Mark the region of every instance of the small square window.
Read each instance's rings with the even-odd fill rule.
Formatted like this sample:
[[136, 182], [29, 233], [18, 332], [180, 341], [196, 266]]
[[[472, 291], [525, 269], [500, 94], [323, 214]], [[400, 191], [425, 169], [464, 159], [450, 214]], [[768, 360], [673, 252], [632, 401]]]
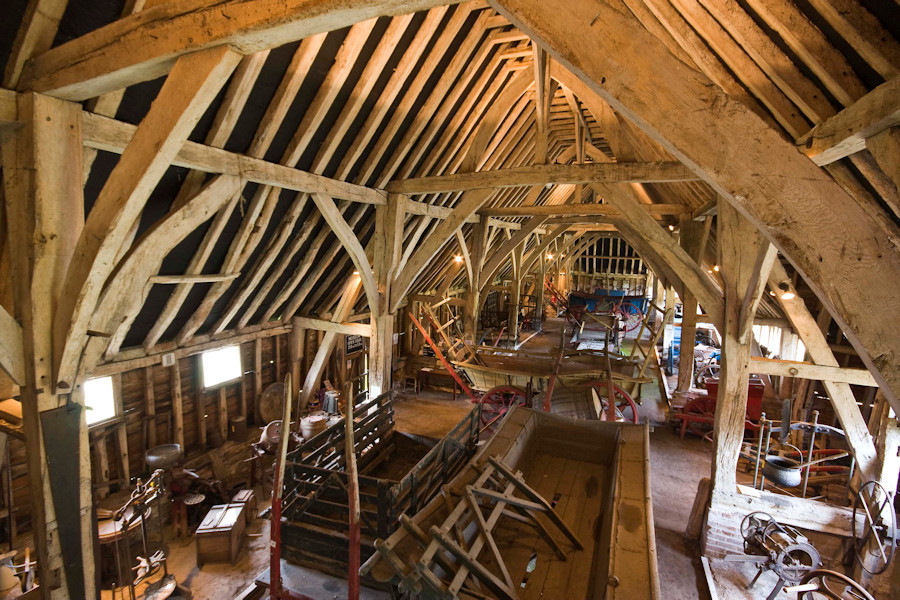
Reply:
[[88, 425], [94, 424], [114, 418], [117, 414], [115, 394], [112, 377], [108, 376], [94, 379], [86, 380], [84, 384], [84, 393], [85, 405], [87, 409], [86, 417], [86, 421]]
[[208, 388], [238, 379], [242, 376], [241, 358], [239, 346], [235, 345], [205, 352], [201, 354], [201, 359], [204, 388]]

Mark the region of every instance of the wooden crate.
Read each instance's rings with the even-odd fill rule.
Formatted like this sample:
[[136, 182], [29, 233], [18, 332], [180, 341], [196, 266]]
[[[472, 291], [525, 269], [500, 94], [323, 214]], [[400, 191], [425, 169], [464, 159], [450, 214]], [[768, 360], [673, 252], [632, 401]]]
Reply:
[[243, 503], [214, 505], [209, 511], [196, 532], [197, 552], [197, 562], [199, 568], [208, 562], [229, 562], [233, 565], [242, 545], [246, 524], [244, 513], [247, 506]]

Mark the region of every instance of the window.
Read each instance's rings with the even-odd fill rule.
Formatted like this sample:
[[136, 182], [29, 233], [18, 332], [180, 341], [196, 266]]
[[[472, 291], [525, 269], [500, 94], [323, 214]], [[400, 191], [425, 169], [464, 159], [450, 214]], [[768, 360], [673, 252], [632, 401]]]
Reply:
[[240, 350], [239, 346], [235, 345], [205, 352], [201, 356], [204, 388], [208, 388], [238, 379], [242, 376]]
[[111, 376], [86, 380], [84, 384], [84, 391], [85, 405], [87, 409], [86, 417], [86, 421], [88, 425], [94, 424], [114, 418], [117, 414], [116, 401], [112, 377]]

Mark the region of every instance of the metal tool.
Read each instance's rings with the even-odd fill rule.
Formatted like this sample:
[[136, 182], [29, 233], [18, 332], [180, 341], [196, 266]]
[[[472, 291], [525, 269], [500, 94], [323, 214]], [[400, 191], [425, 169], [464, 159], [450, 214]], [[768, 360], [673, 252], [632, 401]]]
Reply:
[[[161, 578], [147, 585], [141, 597], [145, 600], [162, 600], [169, 597], [176, 589], [180, 589], [183, 597], [190, 597], [190, 592], [178, 586], [173, 574], [168, 573], [165, 553], [161, 548], [151, 554], [148, 533], [148, 518], [151, 512], [151, 505], [164, 495], [165, 471], [158, 467], [147, 480], [138, 479], [135, 487], [127, 503], [117, 510], [113, 516], [114, 521], [125, 521], [122, 526], [123, 538], [127, 545], [127, 533], [129, 528], [136, 520], [140, 519], [143, 556], [136, 556], [137, 566], [133, 567], [134, 579], [127, 583], [131, 598], [136, 598], [135, 586], [158, 573], [161, 568], [163, 574]], [[159, 532], [161, 537], [160, 543], [164, 546], [164, 533], [161, 510], [157, 510]], [[116, 545], [117, 564], [120, 553], [117, 538]], [[130, 516], [126, 517], [128, 508], [132, 508]]]
[[841, 573], [829, 570], [819, 569], [806, 574], [800, 584], [783, 588], [788, 593], [797, 592], [799, 600], [816, 600], [823, 597], [833, 600], [876, 600], [861, 585], [849, 577]]
[[[853, 549], [856, 559], [862, 569], [873, 575], [877, 575], [886, 571], [894, 555], [896, 543], [897, 518], [892, 495], [877, 481], [869, 481], [860, 487], [855, 496], [852, 525]], [[866, 560], [869, 557], [874, 557], [873, 561]]]
[[781, 524], [764, 512], [754, 512], [745, 516], [741, 524], [741, 534], [743, 538], [744, 555], [727, 555], [724, 560], [731, 562], [749, 562], [758, 565], [758, 573], [747, 586], [747, 590], [754, 585], [764, 571], [774, 571], [779, 580], [766, 600], [774, 600], [786, 584], [799, 584], [806, 574], [818, 568], [821, 562], [819, 553], [809, 540], [795, 529]]

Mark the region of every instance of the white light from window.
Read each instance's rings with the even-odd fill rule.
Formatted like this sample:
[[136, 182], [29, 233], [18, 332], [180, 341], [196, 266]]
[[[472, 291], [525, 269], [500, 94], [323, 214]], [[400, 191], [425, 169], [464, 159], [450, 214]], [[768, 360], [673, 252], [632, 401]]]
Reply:
[[223, 383], [240, 378], [242, 374], [240, 351], [239, 346], [234, 345], [201, 353], [201, 360], [203, 375], [203, 386], [207, 388]]
[[86, 418], [86, 423], [89, 425], [110, 419], [116, 416], [116, 407], [115, 396], [111, 377], [108, 376], [94, 379], [86, 380], [84, 384], [84, 393], [85, 405], [87, 409]]

